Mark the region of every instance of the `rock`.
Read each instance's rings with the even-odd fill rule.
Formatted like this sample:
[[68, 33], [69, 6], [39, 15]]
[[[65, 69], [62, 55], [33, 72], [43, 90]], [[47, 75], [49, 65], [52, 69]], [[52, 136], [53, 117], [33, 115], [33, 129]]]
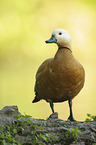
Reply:
[[58, 113], [56, 112], [52, 114], [51, 114], [48, 119], [58, 119]]
[[[50, 144], [61, 145], [91, 145], [96, 144], [96, 120], [93, 121], [89, 123], [85, 123], [65, 121], [58, 118], [58, 113], [55, 113], [51, 114], [47, 120], [41, 119], [28, 118], [30, 117], [28, 116], [22, 116], [20, 112], [18, 111], [18, 107], [16, 106], [7, 106], [0, 110], [0, 126], [4, 127], [2, 132], [0, 129], [0, 133], [4, 133], [6, 135], [8, 131], [14, 139], [14, 140], [19, 142], [23, 145], [27, 145], [27, 144], [31, 145], [35, 144], [39, 145], [40, 144], [45, 144], [52, 145]], [[14, 119], [14, 116], [18, 116], [16, 117]]]
[[0, 117], [13, 117], [17, 115], [20, 115], [22, 113], [18, 112], [18, 107], [16, 106], [6, 106], [1, 110], [0, 111]]
[[15, 117], [13, 116], [20, 115], [22, 114], [18, 111], [18, 107], [16, 106], [6, 106], [1, 110], [0, 111], [0, 127], [1, 125], [4, 129], [5, 130], [7, 124], [9, 124], [16, 119], [13, 118]]

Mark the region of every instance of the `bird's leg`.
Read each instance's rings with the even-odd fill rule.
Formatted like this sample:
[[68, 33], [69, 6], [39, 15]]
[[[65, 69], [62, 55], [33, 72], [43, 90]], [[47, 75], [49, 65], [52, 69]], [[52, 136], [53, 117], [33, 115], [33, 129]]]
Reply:
[[68, 101], [70, 110], [70, 117], [69, 115], [68, 120], [72, 121], [76, 121], [73, 116], [72, 109], [72, 100], [70, 100]]
[[51, 107], [53, 114], [54, 112], [54, 105], [52, 101], [48, 102], [50, 103], [50, 107]]

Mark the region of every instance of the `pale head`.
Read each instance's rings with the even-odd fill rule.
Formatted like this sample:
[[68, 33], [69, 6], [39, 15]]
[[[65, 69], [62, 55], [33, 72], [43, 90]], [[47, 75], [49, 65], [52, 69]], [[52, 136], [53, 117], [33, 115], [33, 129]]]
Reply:
[[72, 49], [71, 38], [68, 32], [63, 29], [55, 29], [52, 33], [52, 37], [48, 40], [44, 42], [49, 43], [55, 43], [59, 46], [57, 47], [68, 47], [71, 51]]

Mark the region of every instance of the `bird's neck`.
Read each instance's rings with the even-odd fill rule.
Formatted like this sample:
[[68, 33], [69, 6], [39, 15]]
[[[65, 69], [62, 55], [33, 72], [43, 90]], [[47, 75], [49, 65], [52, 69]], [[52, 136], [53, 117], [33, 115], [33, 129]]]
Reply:
[[72, 52], [72, 50], [68, 47], [59, 47], [58, 50], [63, 49], [67, 49]]
[[72, 50], [71, 52], [70, 48], [66, 47], [59, 47], [57, 52], [54, 58], [59, 59], [67, 58], [68, 57], [72, 57]]

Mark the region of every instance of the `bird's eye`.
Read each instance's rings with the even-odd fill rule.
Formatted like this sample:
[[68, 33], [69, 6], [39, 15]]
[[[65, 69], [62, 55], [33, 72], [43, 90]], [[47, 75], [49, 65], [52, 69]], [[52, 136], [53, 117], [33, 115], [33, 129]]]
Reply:
[[61, 31], [60, 33], [59, 31], [59, 35], [62, 35]]

